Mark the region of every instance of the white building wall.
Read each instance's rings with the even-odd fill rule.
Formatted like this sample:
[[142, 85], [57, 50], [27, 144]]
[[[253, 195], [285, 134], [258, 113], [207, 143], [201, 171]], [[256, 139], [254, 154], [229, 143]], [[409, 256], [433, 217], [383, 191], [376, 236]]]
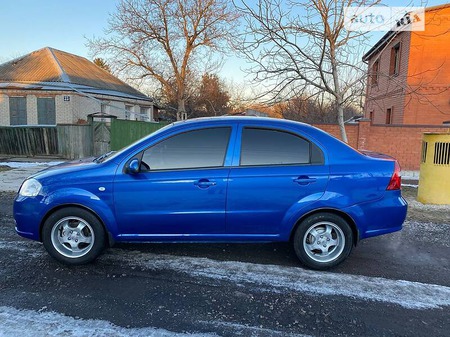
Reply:
[[0, 94], [0, 126], [9, 126], [10, 124], [10, 120], [9, 101], [9, 96], [5, 94]]
[[72, 119], [73, 119], [72, 123], [78, 123], [87, 121], [88, 117], [86, 117], [90, 114], [96, 113], [101, 111], [101, 101], [88, 97], [77, 95], [72, 95], [73, 103], [74, 101], [73, 108], [73, 115]]
[[26, 96], [27, 116], [27, 125], [36, 125], [38, 124], [37, 107], [37, 97], [34, 95], [28, 95]]
[[[98, 95], [94, 98], [93, 96], [84, 96], [79, 93], [62, 92], [18, 91], [14, 91], [7, 94], [0, 92], [0, 125], [6, 126], [10, 126], [9, 96], [26, 96], [27, 100], [27, 125], [37, 125], [38, 121], [37, 108], [37, 97], [41, 97], [43, 93], [55, 98], [56, 124], [74, 124], [87, 122], [89, 114], [97, 113], [101, 111], [102, 101], [105, 105], [105, 113], [117, 116], [118, 119], [126, 119], [126, 113], [125, 106], [131, 106], [131, 114], [129, 119], [134, 120], [138, 120], [153, 121], [153, 103], [142, 100], [114, 98], [108, 96]], [[147, 108], [147, 118], [142, 119], [139, 115], [141, 111], [141, 107]]]
[[[55, 98], [56, 121], [57, 124], [70, 124], [74, 123], [72, 116], [72, 110], [74, 102], [72, 100], [73, 96], [69, 95], [56, 95]], [[65, 102], [64, 97], [65, 96], [69, 96], [70, 100]]]
[[117, 116], [118, 119], [125, 119], [125, 102], [119, 101], [109, 101], [107, 106], [106, 107], [106, 113]]

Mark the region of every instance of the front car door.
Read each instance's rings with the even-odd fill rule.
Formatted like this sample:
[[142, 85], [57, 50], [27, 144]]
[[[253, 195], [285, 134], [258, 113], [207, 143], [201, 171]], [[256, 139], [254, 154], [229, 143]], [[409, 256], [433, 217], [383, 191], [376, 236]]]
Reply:
[[227, 231], [228, 235], [239, 234], [248, 234], [250, 240], [252, 235], [272, 236], [276, 237], [280, 234], [281, 226], [289, 215], [290, 210], [297, 207], [302, 207], [319, 199], [324, 193], [329, 177], [329, 168], [324, 162], [323, 153], [317, 145], [298, 134], [285, 130], [242, 125], [236, 142], [241, 144], [235, 148], [236, 157], [230, 173], [229, 180], [227, 202]]
[[160, 237], [163, 241], [172, 238], [176, 240], [193, 240], [200, 239], [204, 236], [221, 234], [225, 233], [225, 210], [227, 181], [230, 167], [225, 167], [225, 161], [228, 154], [229, 141], [232, 133], [232, 126], [222, 126], [185, 131], [172, 135], [149, 147], [142, 153], [141, 170], [138, 174], [118, 173], [116, 179], [114, 192], [117, 218], [119, 230], [125, 240], [127, 236], [136, 239], [154, 239]]

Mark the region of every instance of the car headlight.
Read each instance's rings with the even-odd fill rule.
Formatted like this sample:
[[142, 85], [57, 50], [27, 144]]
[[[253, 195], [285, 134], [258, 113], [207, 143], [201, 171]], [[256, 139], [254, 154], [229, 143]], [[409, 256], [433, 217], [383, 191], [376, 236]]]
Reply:
[[41, 190], [42, 186], [40, 182], [35, 179], [31, 178], [33, 179], [29, 179], [25, 180], [21, 187], [19, 191], [19, 195], [27, 197], [34, 197], [38, 195]]

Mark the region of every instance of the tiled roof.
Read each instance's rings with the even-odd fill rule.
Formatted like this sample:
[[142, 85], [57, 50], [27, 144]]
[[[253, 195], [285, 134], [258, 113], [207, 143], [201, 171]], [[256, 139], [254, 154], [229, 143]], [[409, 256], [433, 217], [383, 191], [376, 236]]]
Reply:
[[54, 85], [59, 88], [63, 87], [69, 90], [78, 90], [74, 88], [84, 87], [91, 93], [96, 93], [97, 88], [99, 94], [110, 94], [114, 96], [130, 96], [138, 99], [151, 100], [150, 98], [96, 65], [85, 58], [49, 47], [47, 47], [0, 65], [0, 82], [8, 82], [12, 84], [20, 83], [27, 84], [43, 85], [47, 84]]

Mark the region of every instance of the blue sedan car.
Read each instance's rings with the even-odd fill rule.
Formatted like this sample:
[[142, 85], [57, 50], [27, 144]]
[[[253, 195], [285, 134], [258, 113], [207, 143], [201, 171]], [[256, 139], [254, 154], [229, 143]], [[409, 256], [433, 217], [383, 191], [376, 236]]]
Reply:
[[92, 159], [66, 163], [40, 172], [24, 181], [14, 202], [14, 214], [17, 234], [30, 239], [42, 241], [49, 254], [61, 262], [73, 265], [88, 263], [97, 258], [104, 248], [118, 242], [260, 242], [291, 241], [299, 260], [307, 267], [322, 270], [335, 266], [346, 259], [359, 240], [401, 230], [407, 211], [407, 204], [401, 195], [400, 165], [393, 159], [379, 154], [359, 152], [319, 129], [303, 123], [266, 118], [222, 117], [191, 120], [175, 123], [160, 130], [118, 152]]

